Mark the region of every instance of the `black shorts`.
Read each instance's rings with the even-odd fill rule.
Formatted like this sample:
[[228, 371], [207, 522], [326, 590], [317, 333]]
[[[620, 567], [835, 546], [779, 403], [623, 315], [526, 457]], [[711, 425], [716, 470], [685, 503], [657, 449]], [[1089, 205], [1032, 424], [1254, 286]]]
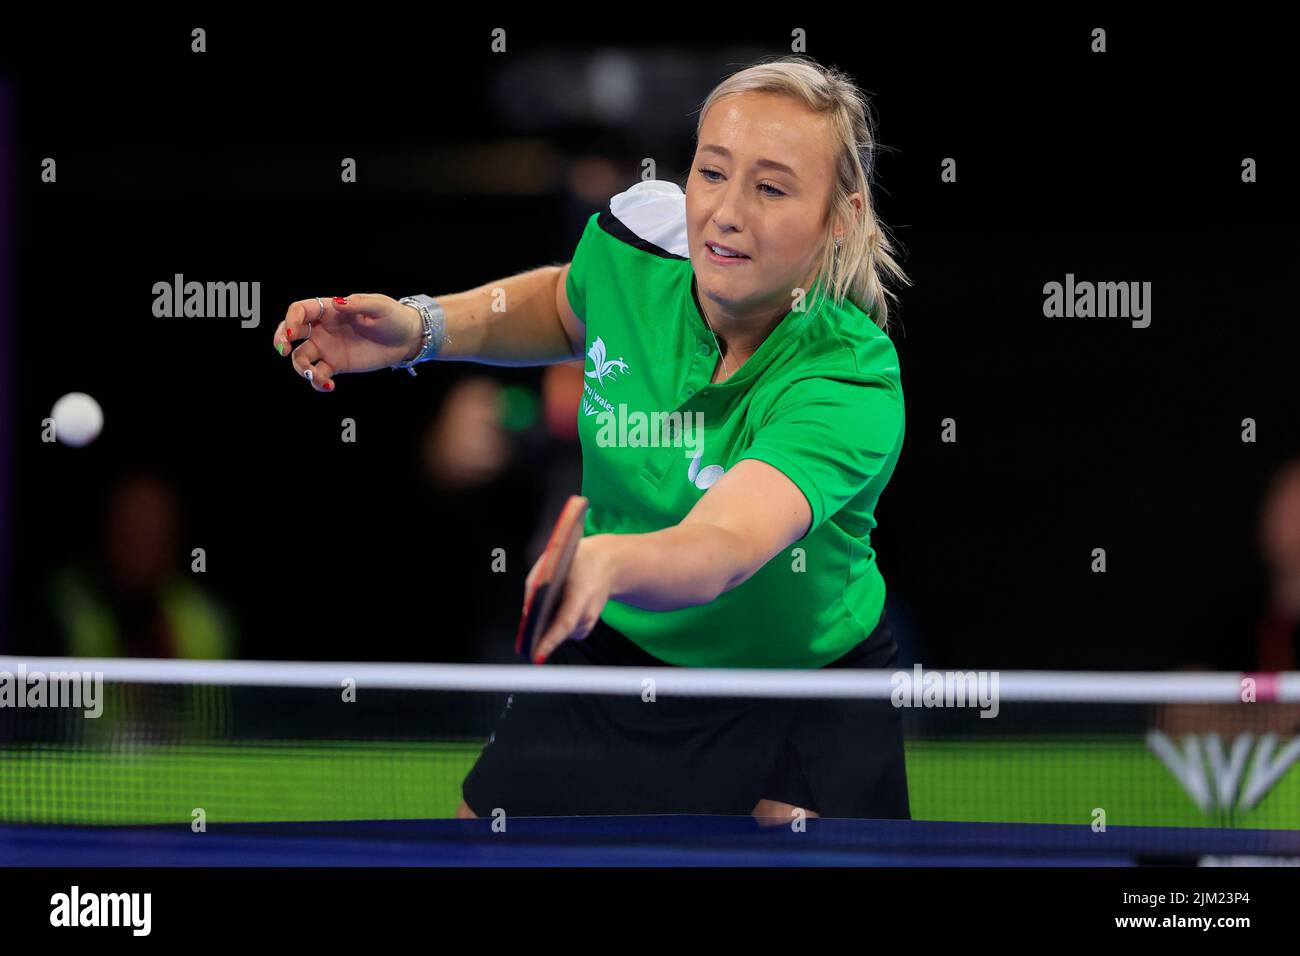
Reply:
[[[763, 798], [803, 807], [828, 817], [907, 819], [909, 813], [901, 714], [888, 700], [664, 698], [648, 704], [637, 697], [591, 694], [517, 693], [510, 695], [485, 748], [463, 783], [464, 802], [480, 818], [499, 810], [518, 816], [687, 813], [749, 814]], [[669, 667], [602, 621], [583, 641], [565, 641], [550, 657], [547, 664]], [[896, 665], [897, 649], [884, 615], [868, 637], [828, 667], [890, 668]]]

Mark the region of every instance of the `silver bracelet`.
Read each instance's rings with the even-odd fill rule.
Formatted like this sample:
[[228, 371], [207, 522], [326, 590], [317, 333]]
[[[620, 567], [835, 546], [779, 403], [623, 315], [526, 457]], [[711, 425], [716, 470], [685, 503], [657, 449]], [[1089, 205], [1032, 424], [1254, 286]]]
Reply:
[[445, 332], [445, 313], [439, 303], [432, 297], [422, 294], [400, 298], [399, 303], [414, 307], [420, 314], [422, 319], [422, 348], [412, 359], [393, 365], [393, 369], [406, 369], [412, 376], [416, 375], [414, 365], [433, 359], [449, 340]]

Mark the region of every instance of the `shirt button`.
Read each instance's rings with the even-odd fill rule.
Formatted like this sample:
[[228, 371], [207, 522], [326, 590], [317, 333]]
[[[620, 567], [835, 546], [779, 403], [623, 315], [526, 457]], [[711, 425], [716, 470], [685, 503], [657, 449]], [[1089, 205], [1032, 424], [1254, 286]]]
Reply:
[[712, 350], [709, 344], [701, 343], [698, 348], [699, 354], [702, 356], [706, 356], [710, 354]]

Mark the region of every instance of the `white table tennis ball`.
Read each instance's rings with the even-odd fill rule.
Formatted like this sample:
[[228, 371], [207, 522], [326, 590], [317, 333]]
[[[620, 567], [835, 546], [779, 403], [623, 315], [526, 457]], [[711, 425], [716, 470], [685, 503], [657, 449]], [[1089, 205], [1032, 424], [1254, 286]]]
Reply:
[[82, 447], [95, 440], [100, 433], [103, 423], [103, 415], [101, 407], [90, 395], [80, 392], [64, 394], [54, 405], [50, 416], [55, 422], [55, 436], [58, 441], [74, 447]]

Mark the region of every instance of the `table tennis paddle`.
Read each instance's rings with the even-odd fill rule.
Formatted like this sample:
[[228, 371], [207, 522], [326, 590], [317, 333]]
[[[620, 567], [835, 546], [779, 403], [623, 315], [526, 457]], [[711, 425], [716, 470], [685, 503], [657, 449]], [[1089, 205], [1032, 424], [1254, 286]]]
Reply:
[[573, 495], [568, 498], [554, 526], [544, 552], [538, 573], [531, 587], [527, 589], [516, 641], [516, 652], [523, 660], [531, 662], [538, 642], [550, 627], [561, 600], [572, 560], [584, 533], [588, 499], [579, 495]]

